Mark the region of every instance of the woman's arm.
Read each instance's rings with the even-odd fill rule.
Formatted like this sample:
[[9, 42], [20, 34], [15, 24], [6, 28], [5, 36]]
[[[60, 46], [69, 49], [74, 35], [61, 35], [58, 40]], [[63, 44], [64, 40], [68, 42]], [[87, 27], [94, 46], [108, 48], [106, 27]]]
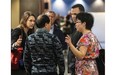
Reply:
[[11, 34], [11, 50], [13, 50], [19, 46], [20, 46], [22, 42], [21, 29], [17, 28], [13, 30]]
[[81, 46], [79, 49], [75, 48], [71, 41], [71, 39], [69, 35], [68, 34], [66, 38], [65, 39], [66, 44], [67, 43], [70, 48], [70, 49], [73, 53], [75, 56], [76, 57], [80, 58], [81, 59], [85, 56], [87, 51], [87, 47], [85, 46]]

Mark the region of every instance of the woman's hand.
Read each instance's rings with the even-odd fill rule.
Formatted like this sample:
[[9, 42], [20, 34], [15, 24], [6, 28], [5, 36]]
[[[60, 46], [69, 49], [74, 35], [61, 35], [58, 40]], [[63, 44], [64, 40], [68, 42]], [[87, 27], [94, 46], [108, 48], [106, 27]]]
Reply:
[[68, 35], [65, 37], [65, 41], [68, 45], [72, 44], [71, 39], [72, 38]]
[[22, 36], [21, 34], [15, 43], [15, 46], [21, 46], [22, 40]]

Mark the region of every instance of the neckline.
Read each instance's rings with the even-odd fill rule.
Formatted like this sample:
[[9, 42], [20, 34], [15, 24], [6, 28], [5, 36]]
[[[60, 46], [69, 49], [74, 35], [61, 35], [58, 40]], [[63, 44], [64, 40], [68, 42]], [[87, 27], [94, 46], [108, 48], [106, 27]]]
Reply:
[[89, 31], [83, 34], [84, 35], [91, 33], [91, 31]]

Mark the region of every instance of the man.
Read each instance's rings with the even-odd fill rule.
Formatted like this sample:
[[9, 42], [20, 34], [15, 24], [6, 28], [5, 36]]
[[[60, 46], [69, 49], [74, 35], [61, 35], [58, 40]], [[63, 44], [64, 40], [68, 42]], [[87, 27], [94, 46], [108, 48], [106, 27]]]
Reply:
[[[76, 46], [76, 44], [82, 35], [82, 33], [81, 33], [77, 31], [76, 32], [75, 24], [76, 18], [76, 14], [81, 13], [79, 12], [84, 12], [85, 11], [84, 6], [80, 4], [75, 4], [77, 5], [72, 6], [71, 11], [71, 21], [72, 19], [71, 28], [71, 36], [70, 34], [72, 41], [73, 45]], [[69, 49], [68, 54], [68, 70], [70, 74], [71, 72], [71, 75], [75, 75], [75, 57]]]
[[65, 42], [65, 37], [63, 33], [58, 27], [59, 26], [55, 23], [56, 17], [56, 13], [53, 11], [48, 11], [46, 14], [48, 15], [51, 21], [51, 25], [52, 25], [49, 33], [53, 34], [57, 36], [61, 42], [63, 50], [66, 50], [67, 48], [67, 44]]
[[58, 75], [57, 72], [57, 65], [58, 65], [60, 69], [59, 70], [59, 75], [64, 75], [64, 71], [65, 69], [64, 64], [64, 60], [62, 50], [62, 45], [58, 38], [54, 35], [49, 33], [51, 26], [50, 20], [48, 16], [46, 15], [41, 15], [40, 18], [37, 19], [36, 24], [38, 28], [35, 33], [34, 33], [27, 38], [26, 44], [24, 52], [24, 58], [23, 56], [24, 61], [24, 65], [27, 73], [29, 75]]

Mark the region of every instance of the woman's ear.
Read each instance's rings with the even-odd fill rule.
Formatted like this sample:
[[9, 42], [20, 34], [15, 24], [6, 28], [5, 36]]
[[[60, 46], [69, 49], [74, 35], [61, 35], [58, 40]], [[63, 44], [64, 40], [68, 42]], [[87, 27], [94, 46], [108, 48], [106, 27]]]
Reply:
[[86, 22], [83, 22], [84, 27], [86, 28]]

